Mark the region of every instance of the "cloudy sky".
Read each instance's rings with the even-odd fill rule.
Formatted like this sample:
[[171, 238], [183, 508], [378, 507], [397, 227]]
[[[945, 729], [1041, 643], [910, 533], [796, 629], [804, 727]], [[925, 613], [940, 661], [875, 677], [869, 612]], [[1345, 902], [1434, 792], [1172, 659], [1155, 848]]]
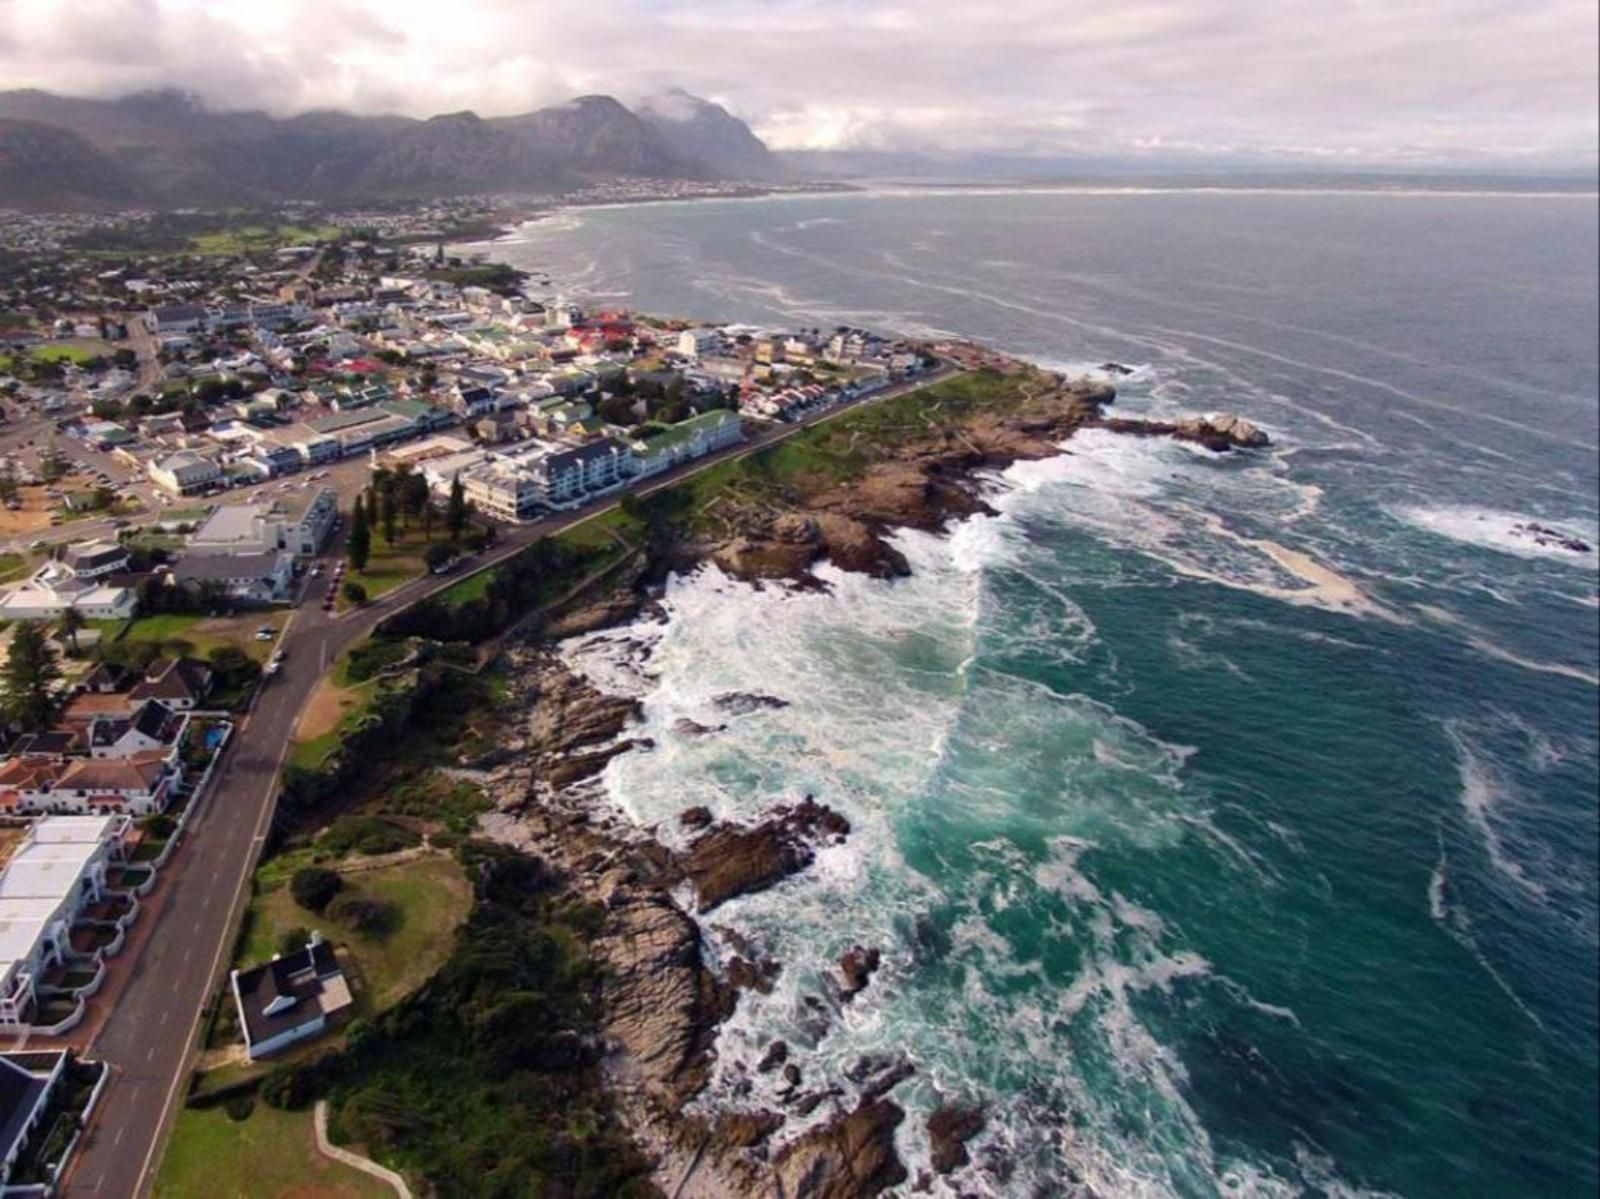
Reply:
[[222, 108], [263, 107], [280, 114], [327, 106], [418, 115], [471, 108], [486, 116], [517, 112], [592, 90], [634, 95], [672, 84], [721, 100], [779, 148], [927, 149], [1176, 156], [1268, 156], [1320, 161], [1508, 162], [1593, 165], [1597, 148], [1597, 10], [1592, 0], [803, 0], [96, 0], [0, 0], [0, 83], [100, 96], [175, 84]]

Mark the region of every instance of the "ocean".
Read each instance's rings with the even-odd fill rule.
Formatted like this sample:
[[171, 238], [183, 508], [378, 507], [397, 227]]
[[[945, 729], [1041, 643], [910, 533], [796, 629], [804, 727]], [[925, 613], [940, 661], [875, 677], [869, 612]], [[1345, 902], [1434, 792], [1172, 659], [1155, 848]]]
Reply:
[[[1597, 201], [1593, 195], [1152, 191], [893, 192], [582, 209], [526, 226], [493, 251], [574, 299], [668, 314], [785, 325], [858, 324], [919, 335], [960, 334], [1066, 371], [1126, 364], [1115, 409], [1131, 415], [1232, 410], [1270, 430], [1271, 450], [1218, 457], [1178, 443], [1091, 432], [986, 481], [993, 509], [940, 535], [899, 534], [913, 577], [882, 582], [822, 568], [826, 593], [757, 590], [707, 569], [669, 583], [666, 620], [568, 645], [568, 657], [605, 687], [641, 696], [653, 750], [615, 758], [602, 782], [617, 807], [671, 839], [686, 806], [742, 819], [807, 792], [848, 814], [855, 833], [802, 876], [719, 909], [707, 922], [714, 947], [745, 935], [784, 964], [772, 995], [747, 994], [723, 1034], [707, 1105], [777, 1103], [778, 1079], [752, 1070], [769, 1039], [782, 1036], [809, 1081], [835, 1077], [865, 1053], [907, 1054], [918, 1072], [893, 1093], [909, 1112], [899, 1147], [915, 1178], [928, 1164], [925, 1117], [944, 1098], [981, 1104], [987, 1117], [967, 1169], [932, 1184], [935, 1195], [1595, 1195], [1600, 1098], [1597, 559], [1517, 532], [1530, 521], [1598, 540]], [[885, 964], [868, 989], [819, 1028], [804, 1004], [855, 943], [882, 948]], [[712, 699], [731, 690], [773, 695], [789, 705], [729, 717]], [[707, 737], [681, 731], [683, 717], [727, 728]]]

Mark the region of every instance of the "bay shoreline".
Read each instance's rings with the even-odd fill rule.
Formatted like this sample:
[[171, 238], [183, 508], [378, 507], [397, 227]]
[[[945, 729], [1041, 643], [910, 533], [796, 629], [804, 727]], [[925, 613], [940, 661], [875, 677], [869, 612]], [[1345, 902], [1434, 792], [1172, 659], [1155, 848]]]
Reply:
[[[1070, 453], [1070, 438], [1081, 427], [1194, 441], [1216, 452], [1260, 445], [1265, 435], [1232, 417], [1165, 424], [1105, 416], [1116, 390], [1105, 382], [1070, 380], [1018, 363], [1006, 403], [977, 407], [895, 443], [858, 474], [734, 516], [719, 534], [656, 539], [636, 566], [597, 595], [579, 597], [506, 651], [514, 687], [506, 706], [520, 714], [480, 776], [496, 807], [481, 823], [485, 834], [556, 865], [576, 893], [605, 912], [605, 927], [595, 946], [606, 970], [601, 999], [607, 1087], [638, 1143], [657, 1161], [656, 1184], [672, 1195], [871, 1195], [910, 1179], [894, 1140], [906, 1113], [890, 1093], [918, 1068], [907, 1059], [860, 1061], [838, 1079], [803, 1079], [780, 1041], [769, 1045], [756, 1070], [784, 1070], [783, 1107], [693, 1111], [712, 1075], [719, 1029], [746, 990], [766, 990], [783, 966], [720, 925], [717, 940], [735, 950], [719, 961], [706, 934], [707, 916], [724, 902], [804, 873], [821, 847], [849, 838], [849, 824], [820, 797], [789, 797], [751, 824], [717, 823], [702, 808], [683, 811], [680, 849], [664, 844], [660, 828], [638, 826], [606, 798], [599, 778], [614, 756], [655, 748], [631, 732], [642, 714], [639, 700], [605, 693], [566, 662], [560, 648], [594, 635], [665, 616], [658, 601], [667, 576], [712, 564], [731, 577], [759, 586], [824, 588], [812, 567], [825, 558], [837, 569], [889, 580], [910, 573], [891, 537], [899, 528], [943, 532], [955, 521], [990, 510], [982, 497], [988, 475], [1020, 461]], [[967, 1142], [982, 1133], [983, 1113], [970, 1096], [948, 1096], [927, 1120], [934, 1158], [916, 1180], [919, 1191], [968, 1164]], [[804, 997], [821, 1034], [846, 1002], [869, 990], [880, 947], [858, 945], [839, 962], [831, 994]], [[647, 670], [650, 647], [642, 637], [628, 648], [639, 671]], [[782, 703], [771, 696], [719, 696], [733, 704]]]

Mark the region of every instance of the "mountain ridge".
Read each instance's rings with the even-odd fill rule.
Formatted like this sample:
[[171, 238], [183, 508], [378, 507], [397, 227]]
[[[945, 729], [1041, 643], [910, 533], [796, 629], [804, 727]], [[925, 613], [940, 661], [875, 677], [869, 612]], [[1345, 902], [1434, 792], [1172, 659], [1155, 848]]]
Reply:
[[0, 121], [11, 149], [0, 157], [0, 206], [26, 209], [233, 205], [303, 199], [323, 201], [423, 197], [490, 191], [565, 192], [591, 182], [623, 177], [768, 181], [785, 177], [784, 167], [745, 123], [722, 107], [677, 90], [690, 119], [674, 120], [648, 104], [635, 111], [608, 94], [587, 95], [522, 114], [487, 118], [471, 112], [443, 113], [426, 119], [317, 109], [280, 118], [259, 110], [215, 111], [176, 89], [153, 90], [105, 100], [68, 96], [37, 89], [0, 90]]

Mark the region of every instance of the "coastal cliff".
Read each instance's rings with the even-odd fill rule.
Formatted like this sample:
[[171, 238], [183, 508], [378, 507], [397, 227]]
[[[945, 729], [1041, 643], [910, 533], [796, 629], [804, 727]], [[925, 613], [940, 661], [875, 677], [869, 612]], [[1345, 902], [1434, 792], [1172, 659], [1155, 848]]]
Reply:
[[[486, 832], [551, 862], [579, 894], [606, 914], [595, 949], [605, 972], [601, 1000], [608, 1084], [635, 1138], [657, 1160], [656, 1183], [672, 1195], [840, 1197], [877, 1194], [908, 1179], [894, 1142], [906, 1112], [890, 1096], [916, 1069], [908, 1059], [862, 1059], [838, 1078], [804, 1078], [781, 1041], [770, 1043], [755, 1070], [783, 1075], [778, 1107], [708, 1109], [699, 1103], [717, 1060], [717, 1031], [747, 989], [768, 989], [783, 966], [722, 928], [716, 942], [733, 947], [719, 960], [701, 926], [724, 902], [774, 886], [809, 868], [819, 847], [849, 838], [850, 824], [821, 798], [777, 799], [754, 823], [717, 823], [706, 809], [685, 809], [673, 834], [638, 826], [610, 805], [595, 779], [615, 755], [656, 749], [630, 732], [640, 717], [637, 701], [607, 694], [572, 667], [553, 645], [649, 615], [653, 590], [666, 573], [711, 561], [733, 577], [819, 588], [818, 562], [884, 579], [906, 575], [909, 564], [888, 538], [898, 528], [933, 530], [985, 510], [984, 476], [1017, 461], [1050, 457], [1080, 428], [1193, 440], [1217, 452], [1262, 444], [1265, 436], [1241, 420], [1210, 417], [1175, 425], [1106, 417], [1116, 392], [1107, 384], [1029, 372], [983, 394], [931, 388], [926, 406], [905, 401], [873, 415], [867, 435], [846, 420], [814, 431], [782, 472], [757, 463], [722, 490], [691, 505], [668, 493], [641, 510], [650, 551], [605, 591], [547, 619], [528, 641], [508, 647], [509, 710], [524, 712], [483, 766], [496, 812], [483, 820]], [[819, 1037], [844, 1006], [871, 989], [881, 954], [872, 946], [856, 945], [840, 959], [830, 995], [806, 996]], [[935, 1170], [949, 1173], [967, 1162], [966, 1143], [984, 1126], [981, 1111], [952, 1099], [927, 1120]], [[739, 694], [717, 701], [731, 716], [782, 700]], [[649, 673], [649, 642], [628, 642], [632, 669]], [[685, 735], [713, 735], [717, 728], [695, 725]]]

